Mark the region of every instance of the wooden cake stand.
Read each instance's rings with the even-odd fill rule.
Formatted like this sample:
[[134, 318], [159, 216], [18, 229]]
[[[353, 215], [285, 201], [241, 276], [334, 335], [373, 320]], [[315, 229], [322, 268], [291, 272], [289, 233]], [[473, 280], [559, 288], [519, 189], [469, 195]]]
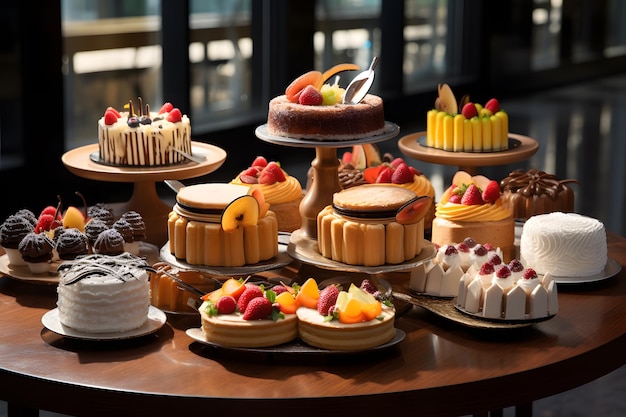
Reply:
[[457, 165], [459, 169], [476, 176], [478, 167], [487, 166], [503, 165], [526, 160], [534, 154], [538, 149], [539, 145], [535, 140], [529, 137], [511, 133], [509, 135], [509, 150], [485, 153], [457, 152], [446, 151], [425, 146], [422, 141], [427, 132], [419, 132], [402, 137], [398, 142], [399, 149], [404, 154], [412, 158], [426, 162], [447, 165]]
[[305, 148], [316, 148], [316, 157], [311, 164], [314, 170], [312, 183], [300, 205], [300, 212], [302, 219], [301, 232], [310, 238], [317, 239], [317, 215], [323, 208], [332, 203], [333, 194], [342, 189], [338, 177], [339, 161], [337, 155], [337, 149], [358, 144], [375, 143], [391, 139], [399, 133], [399, 127], [395, 124], [386, 121], [386, 128], [384, 133], [370, 137], [351, 140], [333, 141], [327, 141], [307, 139], [299, 139], [275, 136], [268, 133], [266, 124], [260, 126], [254, 131], [257, 137], [267, 142], [280, 145]]
[[218, 169], [226, 159], [226, 151], [216, 146], [200, 142], [192, 142], [192, 151], [195, 156], [205, 156], [206, 160], [200, 163], [190, 162], [170, 166], [152, 167], [122, 167], [108, 165], [99, 161], [98, 148], [97, 144], [88, 145], [68, 151], [62, 156], [62, 160], [67, 169], [74, 174], [84, 178], [102, 181], [117, 182], [130, 182], [134, 183], [133, 193], [129, 201], [115, 207], [119, 214], [129, 210], [134, 210], [141, 214], [146, 225], [147, 241], [160, 247], [167, 241], [167, 217], [172, 207], [161, 200], [156, 191], [156, 183], [167, 179], [178, 180], [197, 177], [210, 173]]

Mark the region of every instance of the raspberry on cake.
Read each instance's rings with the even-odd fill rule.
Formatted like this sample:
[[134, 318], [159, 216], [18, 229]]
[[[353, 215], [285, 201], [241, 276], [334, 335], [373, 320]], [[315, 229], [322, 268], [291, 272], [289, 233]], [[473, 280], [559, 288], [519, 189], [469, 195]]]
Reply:
[[296, 78], [285, 90], [285, 94], [274, 98], [270, 101], [267, 122], [267, 131], [273, 135], [301, 139], [330, 140], [345, 140], [362, 138], [378, 135], [384, 133], [386, 128], [384, 117], [382, 98], [368, 93], [358, 104], [343, 104], [342, 100], [345, 89], [339, 86], [336, 80], [334, 84], [325, 84], [331, 77], [340, 72], [348, 70], [359, 70], [358, 66], [350, 64], [340, 64], [325, 72], [311, 71]]
[[231, 267], [257, 263], [271, 259], [278, 254], [278, 228], [275, 214], [270, 211], [258, 184], [244, 185], [221, 183], [207, 183], [184, 187], [178, 192], [175, 205], [168, 218], [169, 252], [177, 258], [193, 265]]
[[98, 121], [98, 137], [99, 157], [104, 163], [123, 166], [158, 166], [182, 163], [188, 161], [177, 150], [190, 154], [192, 150], [190, 121], [187, 115], [182, 115], [180, 110], [167, 102], [161, 106], [158, 112], [151, 112], [148, 104], [144, 107], [140, 97], [137, 113], [132, 99], [126, 106], [124, 111], [119, 111], [112, 107], [108, 107], [103, 116]]
[[509, 261], [515, 256], [514, 235], [514, 220], [509, 209], [503, 205], [500, 195], [499, 185], [497, 181], [489, 179], [483, 176], [472, 176], [464, 171], [458, 171], [453, 178], [451, 186], [445, 191], [436, 207], [435, 217], [432, 227], [432, 242], [438, 245], [453, 244], [464, 241], [465, 237], [471, 237], [477, 242], [488, 242], [492, 245], [501, 249], [504, 260]]
[[574, 208], [575, 192], [566, 184], [579, 183], [576, 179], [559, 180], [555, 175], [534, 169], [526, 171], [519, 169], [508, 173], [510, 174], [499, 182], [502, 190], [502, 198], [504, 205], [511, 208], [515, 219], [527, 219], [534, 215], [555, 212], [572, 212]]
[[403, 187], [377, 184], [367, 184], [343, 190], [333, 195], [333, 203], [320, 211], [317, 217], [318, 245], [320, 253], [327, 258], [350, 265], [376, 266], [386, 264], [398, 264], [409, 260], [420, 254], [424, 241], [424, 218], [433, 203], [429, 196], [418, 196], [412, 191]]
[[439, 84], [438, 89], [438, 96], [435, 102], [435, 108], [427, 112], [426, 146], [447, 151], [462, 152], [488, 152], [499, 151], [508, 149], [508, 114], [500, 108], [498, 100], [493, 98], [486, 102], [484, 106], [478, 103], [469, 102], [469, 96], [464, 96], [461, 102], [457, 104], [457, 100], [448, 84]]
[[279, 231], [292, 232], [300, 227], [302, 223], [299, 206], [303, 196], [303, 191], [300, 183], [297, 178], [289, 175], [282, 168], [278, 162], [274, 161], [268, 161], [264, 156], [257, 156], [250, 166], [244, 170], [235, 178], [230, 182], [233, 184], [259, 184], [264, 197], [265, 202], [269, 204], [269, 210], [273, 212], [276, 216]]

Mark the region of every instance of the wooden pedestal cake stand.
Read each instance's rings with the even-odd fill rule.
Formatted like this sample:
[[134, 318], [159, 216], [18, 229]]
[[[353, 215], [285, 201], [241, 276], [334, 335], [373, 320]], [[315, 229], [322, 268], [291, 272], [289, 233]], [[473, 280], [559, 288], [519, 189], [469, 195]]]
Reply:
[[473, 175], [477, 174], [478, 167], [485, 166], [503, 165], [523, 161], [531, 157], [538, 149], [539, 145], [535, 140], [529, 137], [511, 133], [509, 135], [509, 149], [501, 151], [480, 153], [446, 151], [425, 146], [425, 140], [426, 132], [419, 132], [402, 137], [398, 142], [399, 149], [404, 154], [414, 159], [426, 162], [447, 165], [457, 165], [459, 170], [463, 170]]
[[399, 127], [395, 124], [386, 121], [384, 133], [375, 136], [351, 140], [331, 141], [307, 139], [297, 139], [272, 135], [268, 133], [266, 124], [260, 126], [254, 131], [257, 137], [267, 142], [280, 145], [304, 148], [316, 148], [316, 157], [311, 164], [314, 171], [312, 184], [300, 204], [300, 212], [302, 219], [301, 233], [312, 239], [317, 239], [317, 215], [323, 208], [332, 203], [333, 194], [342, 189], [338, 178], [339, 162], [336, 149], [358, 144], [375, 143], [391, 139], [399, 133]]
[[167, 217], [172, 207], [161, 200], [156, 191], [156, 183], [167, 179], [178, 180], [198, 177], [215, 171], [222, 165], [226, 157], [226, 151], [216, 146], [200, 142], [192, 142], [192, 152], [194, 156], [206, 156], [205, 161], [198, 163], [191, 161], [174, 165], [154, 167], [127, 167], [113, 166], [99, 161], [98, 144], [87, 145], [68, 151], [62, 156], [62, 160], [67, 169], [74, 174], [84, 178], [102, 181], [117, 182], [130, 182], [134, 183], [133, 193], [129, 201], [115, 208], [121, 214], [126, 211], [133, 210], [141, 214], [146, 225], [147, 241], [159, 247], [167, 241]]

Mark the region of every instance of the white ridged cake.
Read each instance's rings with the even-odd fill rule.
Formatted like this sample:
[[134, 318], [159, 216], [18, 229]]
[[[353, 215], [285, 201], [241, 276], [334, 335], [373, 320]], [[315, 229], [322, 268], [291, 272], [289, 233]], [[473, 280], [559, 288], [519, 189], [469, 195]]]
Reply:
[[540, 274], [545, 274], [549, 272], [552, 276], [561, 277], [584, 277], [601, 273], [605, 268], [607, 261], [607, 243], [605, 227], [600, 221], [589, 217], [574, 213], [553, 212], [530, 217], [524, 224], [520, 241], [520, 259], [522, 263], [532, 268]]
[[57, 290], [58, 294], [57, 303], [60, 321], [63, 325], [85, 333], [109, 333], [129, 331], [140, 327], [147, 321], [150, 303], [150, 293], [147, 268], [148, 264], [142, 259], [127, 253], [118, 256], [100, 255], [89, 255], [59, 266], [60, 280]]

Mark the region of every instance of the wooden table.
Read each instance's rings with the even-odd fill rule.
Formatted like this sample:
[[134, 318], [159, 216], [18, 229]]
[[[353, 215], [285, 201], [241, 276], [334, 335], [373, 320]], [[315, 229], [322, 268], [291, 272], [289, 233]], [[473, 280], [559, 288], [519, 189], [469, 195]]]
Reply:
[[[0, 399], [9, 401], [9, 413], [24, 415], [36, 408], [74, 415], [102, 416], [171, 415], [284, 415], [311, 416], [328, 415], [355, 416], [414, 413], [443, 416], [474, 414], [485, 415], [490, 411], [517, 405], [519, 414], [529, 414], [533, 400], [563, 392], [591, 381], [624, 365], [626, 348], [626, 268], [616, 276], [599, 282], [559, 289], [560, 312], [553, 319], [514, 331], [480, 331], [449, 322], [417, 307], [409, 309], [397, 318], [396, 326], [406, 332], [406, 339], [388, 351], [346, 356], [318, 355], [303, 357], [225, 352], [194, 342], [185, 333], [185, 329], [199, 325], [198, 316], [170, 316], [166, 325], [154, 334], [137, 339], [113, 342], [90, 342], [65, 339], [43, 328], [40, 318], [56, 304], [55, 286], [36, 285], [0, 277]], [[626, 239], [609, 232], [609, 255], [626, 266]], [[288, 267], [285, 274], [294, 272]]]

